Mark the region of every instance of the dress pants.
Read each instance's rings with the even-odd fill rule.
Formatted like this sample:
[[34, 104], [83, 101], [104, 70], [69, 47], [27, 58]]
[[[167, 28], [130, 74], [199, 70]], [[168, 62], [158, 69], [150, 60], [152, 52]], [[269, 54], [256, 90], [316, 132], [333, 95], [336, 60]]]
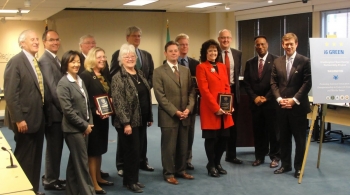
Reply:
[[[234, 126], [233, 126], [229, 129], [230, 131], [230, 136], [227, 141], [226, 154], [226, 158], [231, 159], [237, 158], [236, 157], [236, 149], [237, 131], [238, 111], [239, 107], [236, 97], [234, 97], [234, 101], [233, 105], [234, 111], [232, 114], [232, 117], [234, 122]], [[231, 91], [235, 89], [235, 85], [231, 86]]]
[[175, 173], [180, 174], [185, 173], [186, 165], [186, 156], [188, 148], [188, 132], [189, 126], [183, 126], [180, 121], [178, 127], [161, 127], [161, 133], [162, 131], [161, 140], [161, 154], [163, 170], [163, 175], [165, 179], [173, 177]]
[[267, 103], [257, 107], [256, 106], [252, 112], [253, 129], [254, 137], [255, 155], [255, 159], [264, 161], [266, 153], [269, 153], [270, 159], [273, 160], [280, 160], [280, 148], [279, 143], [277, 140], [278, 126], [276, 118], [276, 109], [268, 107]]
[[14, 155], [22, 168], [28, 179], [31, 183], [33, 187], [34, 192], [37, 192], [39, 190], [40, 172], [41, 170], [42, 154], [44, 138], [44, 122], [42, 121], [41, 128], [35, 133], [20, 133], [15, 131], [14, 139], [16, 143], [16, 146], [14, 151]]
[[45, 134], [47, 146], [46, 144], [45, 170], [45, 175], [44, 184], [50, 184], [55, 182], [59, 179], [60, 173], [61, 158], [62, 154], [63, 145], [64, 141], [62, 128], [61, 126], [61, 122], [54, 122], [51, 126], [47, 126], [45, 129]]
[[128, 135], [127, 136], [124, 132], [124, 128], [116, 128], [121, 146], [122, 146], [123, 152], [122, 150], [124, 163], [123, 170], [123, 185], [128, 185], [135, 184], [140, 181], [139, 180], [139, 161], [140, 153], [139, 155], [140, 145], [139, 129], [138, 127], [134, 127], [133, 129], [132, 127], [132, 134]]
[[192, 114], [192, 113], [189, 115], [190, 119], [190, 124], [188, 132], [188, 147], [186, 159], [186, 163], [191, 163], [192, 161], [192, 148], [194, 140], [195, 128], [196, 114]]
[[[280, 135], [281, 157], [282, 166], [287, 168], [291, 167], [292, 141], [292, 136], [294, 137], [296, 150], [295, 148], [294, 166], [295, 170], [300, 170], [302, 165], [305, 150], [306, 142], [306, 138], [307, 124], [305, 120], [307, 116], [305, 114], [301, 114], [295, 115], [292, 110], [284, 109], [279, 108], [278, 113], [277, 111], [280, 131]], [[297, 106], [299, 105], [294, 105]]]
[[88, 162], [87, 148], [88, 136], [84, 136], [83, 133], [64, 133], [65, 140], [70, 152], [66, 173], [66, 195], [94, 195], [95, 193], [91, 178], [89, 173]]

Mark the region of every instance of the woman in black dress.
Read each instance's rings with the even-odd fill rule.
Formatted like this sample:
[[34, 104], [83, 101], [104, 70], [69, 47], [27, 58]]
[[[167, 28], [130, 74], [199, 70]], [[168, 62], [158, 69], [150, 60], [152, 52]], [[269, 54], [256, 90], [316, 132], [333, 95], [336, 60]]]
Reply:
[[96, 47], [90, 50], [86, 58], [84, 63], [85, 69], [80, 75], [80, 76], [84, 82], [87, 89], [90, 101], [90, 105], [93, 118], [94, 124], [93, 130], [89, 137], [88, 144], [88, 153], [89, 169], [96, 193], [97, 194], [105, 194], [106, 192], [99, 186], [109, 186], [114, 185], [113, 183], [102, 179], [100, 171], [102, 158], [102, 154], [106, 153], [108, 145], [109, 121], [109, 115], [101, 115], [95, 105], [93, 98], [95, 96], [106, 94], [110, 94], [110, 84], [107, 79], [108, 75], [103, 75], [103, 70], [106, 66], [106, 59], [105, 52], [102, 48]]

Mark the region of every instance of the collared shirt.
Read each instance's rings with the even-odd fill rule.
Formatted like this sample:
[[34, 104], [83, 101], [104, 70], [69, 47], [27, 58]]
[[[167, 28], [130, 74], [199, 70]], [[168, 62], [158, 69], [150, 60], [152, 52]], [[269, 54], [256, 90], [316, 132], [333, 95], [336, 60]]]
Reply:
[[55, 58], [58, 56], [47, 49], [44, 50], [48, 51], [48, 54], [49, 52], [58, 63], [60, 67], [61, 65], [60, 63], [57, 59], [59, 58]]
[[258, 68], [259, 66], [260, 61], [261, 59], [264, 61], [262, 63], [264, 64], [268, 55], [268, 51], [263, 58], [261, 58], [258, 54]]
[[23, 49], [22, 51], [23, 51], [30, 63], [32, 68], [33, 68], [33, 70], [37, 78], [38, 78], [34, 64], [33, 60], [35, 57], [27, 51]]
[[136, 53], [140, 63], [141, 67], [143, 66], [142, 61], [141, 54], [138, 48], [134, 49], [136, 50]]
[[73, 76], [71, 76], [67, 71], [67, 78], [70, 82], [75, 83], [77, 83], [80, 89], [84, 96], [87, 110], [87, 120], [89, 120], [89, 110], [87, 97], [84, 90], [82, 85], [82, 81], [80, 77], [77, 74], [77, 80], [74, 79]]
[[229, 49], [225, 50], [223, 48], [222, 53], [222, 57], [224, 65], [225, 63], [225, 51], [227, 51], [228, 57], [229, 57], [230, 65], [230, 85], [233, 85], [234, 83], [234, 61], [230, 47]]
[[167, 60], [167, 62], [173, 73], [175, 72], [175, 68], [174, 70], [173, 66], [176, 66], [178, 71], [179, 71], [178, 66], [178, 64], [173, 64]]
[[181, 60], [184, 59], [184, 64], [188, 69], [189, 67], [189, 63], [188, 58], [186, 55], [184, 58], [180, 57], [178, 59], [178, 64], [181, 64]]

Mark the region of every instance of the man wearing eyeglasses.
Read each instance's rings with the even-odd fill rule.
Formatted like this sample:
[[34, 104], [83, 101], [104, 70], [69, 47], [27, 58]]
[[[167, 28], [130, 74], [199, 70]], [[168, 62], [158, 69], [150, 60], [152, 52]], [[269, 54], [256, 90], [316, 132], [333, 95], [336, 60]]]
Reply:
[[62, 76], [60, 60], [58, 58], [57, 53], [60, 47], [60, 40], [59, 36], [57, 32], [53, 30], [48, 30], [43, 33], [42, 38], [45, 50], [44, 54], [40, 57], [39, 62], [44, 79], [52, 96], [52, 98], [49, 104], [50, 109], [49, 118], [50, 123], [46, 122], [45, 127], [45, 135], [47, 144], [46, 146], [45, 169], [45, 173], [42, 177], [42, 183], [45, 190], [65, 190], [65, 186], [62, 185], [67, 181], [63, 180], [59, 180], [61, 160], [62, 151], [63, 147], [63, 132], [61, 127], [62, 119], [62, 112], [59, 101], [57, 96], [56, 89], [58, 83]]
[[[126, 39], [128, 43], [134, 45], [135, 49], [137, 55], [136, 68], [142, 71], [144, 75], [147, 80], [150, 87], [152, 88], [152, 80], [154, 67], [154, 63], [152, 57], [150, 53], [144, 50], [138, 48], [141, 41], [142, 31], [139, 27], [135, 26], [131, 26], [126, 29]], [[154, 171], [154, 168], [148, 164], [147, 151], [147, 128], [140, 131], [140, 169], [147, 171]], [[112, 56], [110, 72], [111, 78], [120, 70], [120, 67], [118, 59], [119, 55], [119, 50], [117, 50]], [[121, 146], [119, 140], [118, 141], [117, 151], [116, 158], [116, 166], [118, 171], [118, 175], [121, 176], [123, 175], [123, 161], [121, 151], [122, 151]], [[147, 122], [146, 120], [142, 122]], [[114, 120], [114, 118], [111, 119]], [[143, 125], [145, 127], [147, 126]]]
[[222, 53], [219, 57], [219, 61], [225, 64], [226, 66], [232, 93], [234, 94], [234, 107], [235, 111], [234, 111], [232, 116], [235, 123], [235, 125], [230, 128], [230, 136], [227, 143], [226, 156], [225, 160], [232, 163], [239, 164], [244, 163], [236, 157], [236, 150], [237, 128], [237, 117], [238, 117], [237, 113], [240, 100], [240, 96], [239, 77], [241, 66], [241, 60], [242, 52], [236, 49], [230, 48], [230, 46], [232, 39], [231, 30], [224, 29], [219, 31], [218, 41], [219, 41], [221, 49], [222, 49]]

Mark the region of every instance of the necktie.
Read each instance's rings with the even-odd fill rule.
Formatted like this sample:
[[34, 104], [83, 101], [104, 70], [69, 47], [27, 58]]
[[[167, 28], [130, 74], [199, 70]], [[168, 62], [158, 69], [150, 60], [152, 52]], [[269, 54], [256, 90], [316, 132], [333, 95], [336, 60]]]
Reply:
[[179, 82], [180, 82], [180, 76], [176, 65], [173, 66], [173, 67], [175, 71], [174, 72], [174, 73], [176, 76]]
[[231, 83], [230, 74], [230, 61], [228, 55], [228, 51], [225, 51], [225, 63], [227, 71], [228, 76], [228, 80], [230, 84]]
[[258, 74], [259, 80], [262, 76], [263, 66], [263, 59], [260, 59], [258, 69]]
[[39, 86], [40, 92], [42, 96], [42, 101], [44, 104], [44, 90], [43, 79], [42, 74], [40, 70], [39, 66], [36, 59], [34, 57], [33, 61], [35, 69], [37, 76]]
[[141, 58], [137, 57], [136, 64], [136, 68], [140, 70], [142, 65], [141, 64], [140, 59]]
[[61, 65], [60, 60], [59, 60], [57, 56], [56, 55], [55, 59], [59, 65], [60, 67]]
[[182, 61], [180, 63], [181, 65], [186, 66], [185, 61], [185, 59], [183, 58], [179, 61]]
[[292, 58], [289, 58], [288, 60], [286, 69], [287, 73], [287, 79], [289, 79], [289, 77], [292, 65]]

